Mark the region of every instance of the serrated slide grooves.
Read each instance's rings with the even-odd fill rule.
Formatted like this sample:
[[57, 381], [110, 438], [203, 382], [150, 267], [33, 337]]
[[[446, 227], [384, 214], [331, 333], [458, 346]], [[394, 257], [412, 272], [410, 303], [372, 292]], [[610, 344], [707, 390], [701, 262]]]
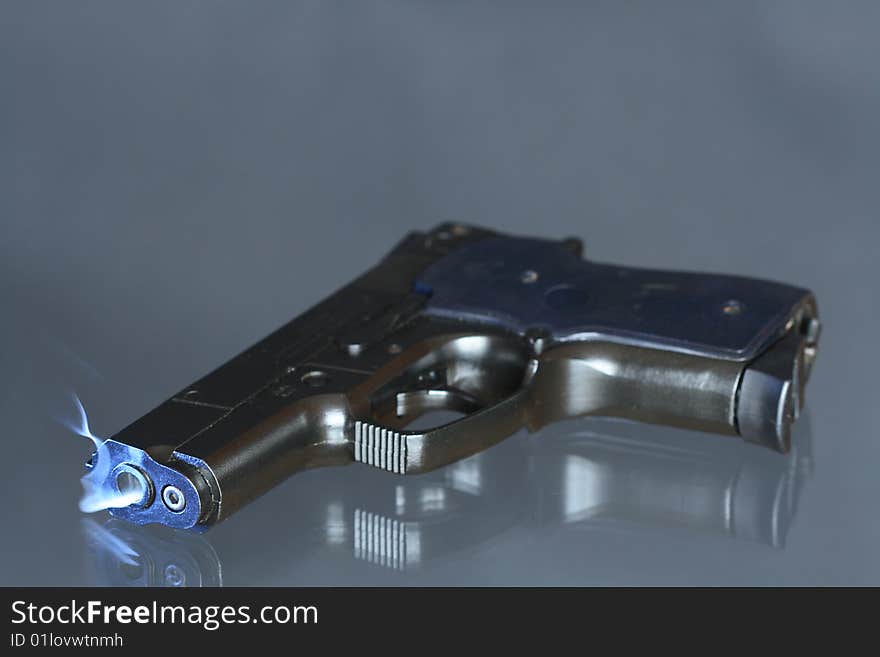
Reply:
[[355, 439], [354, 446], [354, 457], [355, 461], [400, 474], [406, 474], [406, 436], [396, 431], [361, 421], [356, 421], [354, 428]]

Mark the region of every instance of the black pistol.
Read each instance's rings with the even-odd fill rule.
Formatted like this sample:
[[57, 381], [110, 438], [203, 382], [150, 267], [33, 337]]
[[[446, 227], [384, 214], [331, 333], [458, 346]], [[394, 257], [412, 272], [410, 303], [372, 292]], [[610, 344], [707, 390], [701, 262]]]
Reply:
[[[421, 474], [484, 450], [524, 427], [534, 431], [554, 421], [577, 416], [607, 416], [734, 436], [783, 452], [789, 450], [791, 425], [803, 407], [804, 391], [816, 354], [820, 327], [814, 295], [802, 288], [744, 277], [633, 268], [584, 261], [580, 241], [512, 237], [465, 224], [443, 224], [428, 232], [412, 232], [372, 269], [106, 440], [91, 457], [84, 481], [126, 498], [111, 514], [136, 523], [159, 523], [178, 528], [203, 528], [224, 519], [300, 469], [360, 462], [399, 475]], [[418, 417], [437, 410], [459, 413], [459, 418], [426, 429], [413, 426]]]

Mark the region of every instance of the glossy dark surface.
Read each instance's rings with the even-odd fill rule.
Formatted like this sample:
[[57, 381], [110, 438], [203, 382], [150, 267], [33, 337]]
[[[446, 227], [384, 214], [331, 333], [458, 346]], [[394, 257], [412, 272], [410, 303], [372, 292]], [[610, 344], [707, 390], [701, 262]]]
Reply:
[[[428, 295], [427, 312], [442, 316], [470, 319], [507, 328], [522, 334], [530, 330], [544, 330], [556, 340], [587, 339], [590, 334], [654, 346], [736, 360], [749, 360], [780, 335], [791, 311], [808, 295], [808, 291], [789, 285], [743, 277], [632, 268], [586, 261], [568, 250], [562, 243], [522, 238], [498, 238], [472, 243], [433, 264], [416, 283]], [[725, 308], [736, 307], [735, 313], [725, 312]]]
[[[877, 365], [880, 126], [878, 11], [871, 3], [841, 7], [792, 1], [755, 3], [502, 7], [394, 2], [338, 7], [324, 3], [218, 4], [209, 11], [181, 9], [179, 3], [128, 4], [8, 3], [0, 10], [0, 76], [5, 86], [0, 112], [0, 410], [3, 452], [0, 584], [72, 584], [133, 583], [323, 584], [880, 584], [878, 497]], [[610, 423], [566, 423], [506, 441], [473, 462], [406, 482], [366, 467], [307, 472], [290, 480], [203, 536], [174, 535], [106, 523], [106, 513], [83, 517], [76, 505], [89, 444], [54, 420], [74, 414], [70, 391], [81, 396], [95, 434], [107, 437], [373, 265], [407, 231], [451, 219], [484, 224], [515, 234], [584, 237], [587, 258], [629, 266], [738, 274], [787, 282], [815, 291], [826, 329], [807, 395], [807, 412], [795, 429], [795, 456], [785, 457], [735, 439]]]

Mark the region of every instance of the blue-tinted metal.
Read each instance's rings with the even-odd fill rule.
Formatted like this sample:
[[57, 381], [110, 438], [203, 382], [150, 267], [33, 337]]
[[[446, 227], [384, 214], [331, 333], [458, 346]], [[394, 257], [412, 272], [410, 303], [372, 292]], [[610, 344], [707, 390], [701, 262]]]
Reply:
[[768, 281], [734, 276], [649, 270], [585, 262], [559, 242], [530, 239], [500, 237], [487, 239], [466, 245], [430, 266], [417, 280], [415, 290], [431, 295], [425, 311], [431, 315], [464, 319], [503, 326], [522, 334], [531, 328], [547, 331], [557, 340], [608, 338], [736, 360], [750, 360], [784, 331], [784, 324], [794, 308], [810, 294], [804, 289]]
[[[192, 482], [180, 472], [167, 466], [159, 464], [144, 451], [115, 441], [111, 439], [104, 442], [98, 452], [97, 458], [108, 458], [111, 463], [124, 463], [137, 467], [149, 480], [153, 488], [153, 493], [147, 507], [135, 505], [110, 509], [111, 515], [139, 524], [160, 523], [174, 528], [185, 529], [193, 528], [197, 524], [201, 511], [199, 494]], [[161, 492], [168, 484], [177, 487], [183, 494], [186, 500], [185, 508], [177, 513], [171, 511], [164, 506], [161, 497]], [[111, 489], [116, 483], [112, 481], [108, 481], [104, 484]]]

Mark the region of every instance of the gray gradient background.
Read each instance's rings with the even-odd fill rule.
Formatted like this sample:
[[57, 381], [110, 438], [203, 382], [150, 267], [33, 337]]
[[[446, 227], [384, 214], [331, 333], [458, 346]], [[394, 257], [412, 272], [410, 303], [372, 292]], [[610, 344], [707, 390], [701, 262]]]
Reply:
[[[389, 476], [355, 467], [293, 479], [199, 540], [216, 549], [226, 584], [880, 584], [877, 357], [878, 209], [880, 205], [880, 11], [877, 4], [790, 1], [691, 3], [203, 2], [2, 2], [0, 14], [0, 414], [4, 422], [0, 584], [85, 584], [106, 581], [84, 536], [77, 479], [89, 446], [51, 418], [72, 411], [65, 392], [74, 388], [84, 399], [95, 431], [106, 436], [367, 268], [406, 231], [452, 218], [526, 234], [585, 237], [591, 258], [636, 265], [740, 273], [798, 283], [816, 291], [826, 328], [799, 441], [812, 441], [812, 457], [783, 548], [673, 521], [549, 517], [536, 510], [535, 498], [556, 495], [551, 478], [510, 472], [510, 494], [473, 509], [468, 523], [450, 523], [435, 547], [423, 545], [419, 566], [400, 572], [354, 558], [349, 546], [324, 547], [329, 524], [308, 523], [340, 489], [352, 505]], [[783, 457], [714, 437], [650, 429], [640, 436], [711, 451], [713, 459], [755, 460], [770, 468], [787, 467]], [[485, 456], [498, 468], [580, 432], [606, 433], [605, 425], [588, 422], [515, 438]], [[507, 515], [498, 530], [476, 531]]]

